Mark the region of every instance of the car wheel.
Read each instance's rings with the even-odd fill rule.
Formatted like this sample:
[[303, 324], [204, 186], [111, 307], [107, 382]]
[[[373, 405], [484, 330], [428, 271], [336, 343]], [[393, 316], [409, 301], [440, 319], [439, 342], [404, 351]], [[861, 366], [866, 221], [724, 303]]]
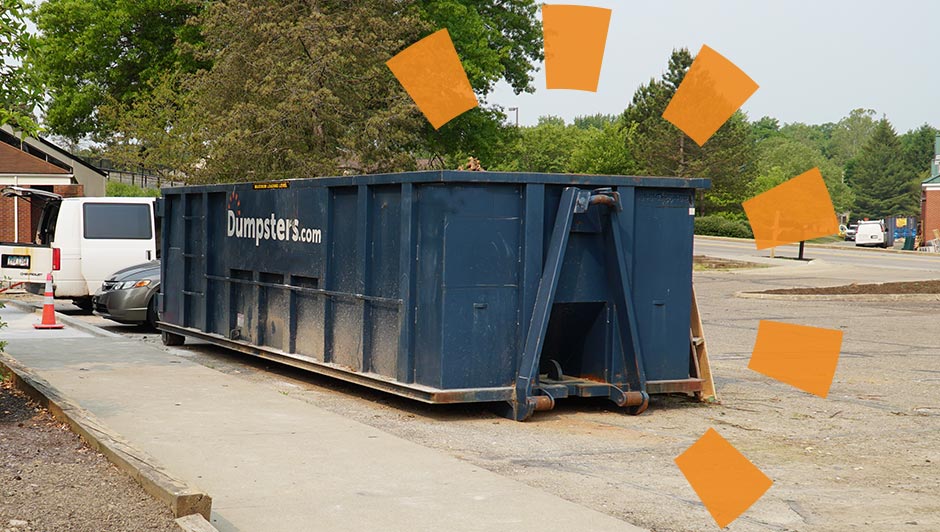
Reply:
[[152, 296], [148, 304], [147, 313], [147, 322], [151, 327], [156, 328], [156, 323], [158, 318], [156, 308], [156, 297]]
[[93, 301], [89, 298], [73, 299], [71, 303], [86, 313], [92, 313], [94, 308]]
[[162, 331], [161, 340], [162, 338], [162, 343], [166, 346], [180, 346], [184, 344], [185, 340], [184, 336], [166, 331]]

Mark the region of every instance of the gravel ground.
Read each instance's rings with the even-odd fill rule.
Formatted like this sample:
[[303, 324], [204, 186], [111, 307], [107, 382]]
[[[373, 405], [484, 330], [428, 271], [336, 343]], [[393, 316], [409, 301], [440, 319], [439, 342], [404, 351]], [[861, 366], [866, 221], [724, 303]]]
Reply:
[[141, 487], [111, 464], [101, 455], [91, 450], [64, 425], [56, 421], [43, 409], [28, 401], [21, 393], [10, 388], [7, 382], [0, 383], [0, 532], [57, 531], [82, 532], [127, 531], [180, 532], [170, 511], [143, 491]]

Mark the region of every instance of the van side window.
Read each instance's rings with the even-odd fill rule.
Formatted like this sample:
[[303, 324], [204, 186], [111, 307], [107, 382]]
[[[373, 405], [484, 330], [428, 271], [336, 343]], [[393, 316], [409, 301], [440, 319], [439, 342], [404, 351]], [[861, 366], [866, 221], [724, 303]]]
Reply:
[[84, 239], [135, 239], [148, 240], [152, 238], [152, 216], [149, 204], [86, 203], [83, 205], [84, 215]]

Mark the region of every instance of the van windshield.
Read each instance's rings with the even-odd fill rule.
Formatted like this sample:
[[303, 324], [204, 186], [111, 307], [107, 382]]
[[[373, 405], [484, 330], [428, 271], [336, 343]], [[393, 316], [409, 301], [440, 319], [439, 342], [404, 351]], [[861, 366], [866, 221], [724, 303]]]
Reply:
[[84, 211], [84, 239], [125, 239], [148, 240], [152, 238], [152, 218], [150, 204], [93, 203], [85, 203], [83, 207]]

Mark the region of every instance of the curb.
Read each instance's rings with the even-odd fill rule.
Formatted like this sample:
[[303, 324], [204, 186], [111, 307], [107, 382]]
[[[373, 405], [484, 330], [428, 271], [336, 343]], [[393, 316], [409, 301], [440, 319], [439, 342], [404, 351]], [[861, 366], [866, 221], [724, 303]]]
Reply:
[[798, 301], [857, 301], [880, 302], [911, 301], [940, 301], [940, 294], [770, 294], [755, 292], [737, 292], [733, 295], [738, 298], [751, 299]]
[[[841, 250], [859, 250], [867, 252], [904, 254], [909, 254], [929, 257], [938, 255], [933, 253], [906, 250], [877, 248], [876, 247], [854, 246], [839, 245], [818, 243], [806, 242], [804, 247], [811, 248], [815, 248]], [[754, 239], [747, 239], [728, 237], [723, 237], [704, 235], [694, 235], [694, 239], [735, 242], [740, 243], [753, 243]], [[800, 245], [798, 242], [785, 245]]]
[[[112, 338], [123, 338], [120, 334], [114, 333], [59, 312], [55, 312], [56, 319], [61, 322], [75, 328], [96, 336]], [[14, 306], [29, 312], [34, 313], [42, 308], [27, 302], [15, 300], [4, 300], [4, 304]]]
[[147, 493], [168, 506], [176, 518], [196, 514], [208, 519], [211, 509], [211, 497], [204, 493], [173, 477], [154, 463], [152, 458], [134, 448], [119, 435], [107, 428], [94, 416], [64, 396], [47, 382], [7, 354], [0, 352], [0, 373], [11, 375], [13, 385], [46, 408], [55, 419], [65, 423], [93, 449], [101, 453], [111, 462], [141, 485]]

